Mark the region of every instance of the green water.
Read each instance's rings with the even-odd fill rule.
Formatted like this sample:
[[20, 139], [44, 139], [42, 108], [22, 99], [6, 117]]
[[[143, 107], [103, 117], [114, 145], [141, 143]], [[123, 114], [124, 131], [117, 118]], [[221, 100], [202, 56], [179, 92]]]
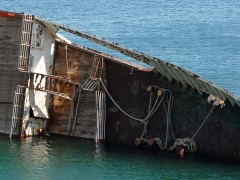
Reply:
[[181, 160], [176, 154], [166, 153], [162, 153], [158, 151], [154, 151], [147, 149], [141, 149], [133, 147], [129, 147], [110, 144], [97, 146], [94, 141], [58, 136], [54, 136], [46, 138], [40, 138], [38, 137], [26, 139], [14, 139], [10, 141], [8, 136], [0, 136], [0, 179], [240, 179], [240, 163], [237, 161], [232, 161], [221, 159], [215, 159], [207, 157], [195, 155], [190, 155]]

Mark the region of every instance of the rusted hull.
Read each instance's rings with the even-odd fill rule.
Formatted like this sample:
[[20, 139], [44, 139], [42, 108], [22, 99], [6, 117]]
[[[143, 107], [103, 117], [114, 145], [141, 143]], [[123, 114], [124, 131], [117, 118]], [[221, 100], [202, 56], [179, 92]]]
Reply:
[[[206, 100], [208, 96], [206, 94], [200, 95], [190, 88], [188, 90], [178, 83], [171, 83], [162, 77], [161, 76], [157, 76], [152, 72], [147, 73], [145, 72], [135, 71], [131, 72], [131, 69], [109, 62], [107, 64], [107, 77], [109, 91], [119, 104], [124, 109], [132, 115], [136, 117], [145, 117], [147, 113], [149, 97], [149, 92], [147, 91], [147, 87], [154, 84], [167, 89], [171, 90], [174, 96], [174, 101], [172, 111], [172, 118], [173, 132], [171, 128], [169, 133], [169, 146], [173, 145], [174, 142], [172, 133], [178, 138], [192, 137], [204, 120], [212, 106]], [[240, 115], [240, 109], [236, 106], [232, 107], [229, 103], [224, 108], [216, 107], [210, 116], [195, 138], [197, 145], [197, 152], [201, 154], [205, 154], [214, 156], [225, 157], [236, 159], [240, 159], [240, 142], [237, 140], [240, 136], [240, 130], [239, 132], [240, 123], [239, 119]], [[143, 123], [133, 120], [122, 114], [110, 100], [108, 100], [107, 119], [107, 139], [109, 142], [132, 145], [135, 145], [135, 139], [141, 137], [144, 128]], [[165, 141], [166, 131], [166, 114], [163, 105], [161, 105], [155, 114], [150, 118], [145, 138], [149, 139], [157, 137], [161, 138], [163, 142]]]

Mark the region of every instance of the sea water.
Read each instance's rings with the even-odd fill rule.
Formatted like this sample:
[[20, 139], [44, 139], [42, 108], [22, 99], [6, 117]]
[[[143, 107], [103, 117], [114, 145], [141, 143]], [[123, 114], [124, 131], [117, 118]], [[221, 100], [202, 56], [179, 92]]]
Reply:
[[[0, 9], [17, 12], [26, 12], [59, 23], [64, 24], [99, 35], [129, 47], [157, 57], [191, 71], [223, 87], [236, 95], [240, 97], [240, 36], [239, 32], [240, 26], [240, 0], [223, 1], [219, 0], [210, 0], [206, 1], [198, 0], [150, 0], [146, 1], [132, 0], [50, 0], [46, 1], [32, 0], [0, 0]], [[197, 156], [188, 156], [183, 160], [172, 154], [168, 154], [130, 147], [122, 147], [115, 145], [96, 146], [94, 142], [79, 139], [58, 137], [25, 139], [14, 139], [10, 141], [7, 136], [0, 136], [0, 179], [68, 179], [171, 179], [240, 179], [240, 163]], [[72, 41], [132, 61], [132, 59], [110, 50], [63, 32], [64, 35]]]
[[[49, 0], [45, 1], [33, 0], [0, 0], [0, 9], [17, 12], [24, 12], [38, 16], [61, 24], [65, 24], [75, 28], [90, 32], [117, 42], [126, 46], [146, 53], [157, 57], [184, 68], [197, 74], [204, 78], [210, 80], [228, 90], [236, 95], [240, 96], [240, 35], [239, 31], [240, 27], [240, 0], [230, 0], [226, 1], [218, 0], [210, 0], [206, 1], [200, 0], [105, 0]], [[85, 44], [93, 48], [105, 51], [114, 55], [122, 56], [119, 54], [85, 41], [80, 38], [64, 33], [65, 36], [74, 42]]]
[[134, 147], [122, 146], [114, 144], [96, 145], [95, 141], [59, 136], [53, 136], [46, 138], [37, 137], [24, 139], [15, 139], [9, 140], [8, 136], [0, 136], [0, 179], [240, 179], [240, 171], [239, 162], [213, 158], [196, 155], [190, 155], [183, 159], [173, 153], [164, 153], [147, 149], [143, 149]]

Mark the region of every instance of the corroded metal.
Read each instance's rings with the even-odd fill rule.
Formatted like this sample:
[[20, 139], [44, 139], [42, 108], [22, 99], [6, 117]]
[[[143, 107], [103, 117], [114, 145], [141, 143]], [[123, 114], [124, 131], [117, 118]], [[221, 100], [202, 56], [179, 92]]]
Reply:
[[[156, 76], [153, 72], [147, 73], [139, 71], [134, 71], [133, 74], [129, 74], [125, 67], [112, 62], [107, 62], [107, 71], [108, 91], [121, 108], [132, 114], [132, 116], [141, 118], [146, 116], [148, 112], [147, 110], [149, 99], [149, 85], [155, 85], [165, 89], [170, 89], [174, 97], [174, 100], [171, 112], [171, 123], [169, 124], [173, 133], [169, 132], [168, 145], [172, 146], [176, 138], [192, 137], [198, 130], [209, 113], [212, 107], [212, 105], [207, 102], [207, 96], [204, 92], [202, 96], [194, 90], [190, 88], [185, 88], [177, 83], [171, 83], [164, 78]], [[196, 137], [194, 138], [197, 144], [197, 152], [200, 154], [208, 154], [208, 155], [225, 157], [236, 159], [240, 159], [240, 144], [236, 140], [240, 135], [239, 127], [240, 129], [240, 108], [227, 103], [224, 108], [217, 106], [212, 112], [208, 119], [207, 123], [204, 124]], [[106, 138], [108, 142], [133, 145], [138, 145], [142, 144], [145, 147], [148, 142], [148, 147], [156, 148], [156, 144], [151, 146], [152, 142], [141, 141], [141, 138], [137, 138], [144, 132], [144, 124], [127, 117], [118, 109], [112, 101], [108, 101], [107, 106], [107, 118], [106, 125], [107, 129]], [[154, 115], [149, 119], [147, 129], [145, 136], [148, 140], [158, 137], [165, 140], [166, 134], [167, 118], [169, 118], [163, 103], [167, 103], [165, 100], [159, 107]], [[153, 94], [152, 98], [156, 99], [157, 95], [157, 91], [153, 89]]]
[[55, 27], [66, 31], [81, 37], [102, 45], [109, 48], [117, 51], [123, 54], [143, 62], [151, 65], [156, 68], [156, 72], [160, 73], [163, 77], [167, 77], [167, 79], [171, 82], [173, 79], [180, 83], [185, 87], [189, 86], [197, 90], [201, 95], [203, 91], [208, 94], [211, 94], [225, 101], [228, 100], [232, 105], [236, 104], [240, 107], [240, 98], [236, 96], [219, 86], [209, 81], [202, 78], [197, 75], [177, 66], [170, 63], [164, 61], [160, 59], [146, 54], [142, 52], [131, 49], [117, 43], [95, 35], [63, 25], [58, 24], [54, 23], [38, 18], [37, 19], [42, 22], [46, 24], [50, 24]]
[[[77, 98], [72, 101], [56, 96], [52, 97], [51, 118], [49, 124], [49, 131], [52, 133], [67, 135], [73, 135], [71, 136], [90, 138], [95, 139], [96, 126], [95, 97], [95, 92], [82, 91], [81, 95], [81, 99], [79, 103]], [[80, 51], [79, 49], [73, 48], [69, 46], [65, 49], [65, 44], [61, 43], [57, 43], [56, 46], [55, 63], [54, 72], [54, 76], [59, 76], [67, 78], [70, 77], [71, 82], [77, 84], [79, 83], [84, 84], [87, 80], [89, 78], [92, 67], [92, 64], [94, 59], [94, 55]], [[65, 93], [69, 94], [73, 93], [73, 90], [67, 88]], [[78, 97], [78, 89], [75, 85], [75, 97]], [[66, 63], [68, 63], [69, 73], [66, 69]], [[66, 50], [67, 48], [67, 53], [68, 57], [66, 62]], [[79, 108], [76, 107], [79, 106]]]
[[126, 65], [128, 67], [134, 68], [134, 69], [142, 71], [149, 72], [153, 70], [155, 68], [153, 67], [145, 67], [140, 65], [133, 62], [131, 62], [115, 57], [104, 53], [90, 48], [73, 43], [69, 41], [64, 41], [59, 35], [56, 39], [57, 42], [61, 42], [61, 43], [73, 48], [89, 54], [96, 55], [105, 59], [111, 61], [121, 64]]

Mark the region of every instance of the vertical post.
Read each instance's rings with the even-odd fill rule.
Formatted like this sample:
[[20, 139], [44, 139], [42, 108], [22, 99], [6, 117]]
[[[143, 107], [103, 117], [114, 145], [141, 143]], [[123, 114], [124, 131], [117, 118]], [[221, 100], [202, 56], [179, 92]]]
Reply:
[[78, 91], [78, 99], [76, 108], [75, 113], [74, 121], [72, 129], [72, 133], [71, 136], [75, 135], [74, 134], [76, 124], [78, 113], [79, 105], [81, 98], [81, 88], [79, 88]]
[[67, 130], [67, 135], [70, 135], [70, 133], [72, 121], [73, 116], [74, 112], [74, 101], [71, 101], [71, 106], [69, 118]]
[[102, 140], [105, 140], [105, 124], [106, 114], [105, 97], [105, 93], [101, 91], [96, 91], [96, 119], [97, 123], [96, 136], [96, 142], [98, 142]]

